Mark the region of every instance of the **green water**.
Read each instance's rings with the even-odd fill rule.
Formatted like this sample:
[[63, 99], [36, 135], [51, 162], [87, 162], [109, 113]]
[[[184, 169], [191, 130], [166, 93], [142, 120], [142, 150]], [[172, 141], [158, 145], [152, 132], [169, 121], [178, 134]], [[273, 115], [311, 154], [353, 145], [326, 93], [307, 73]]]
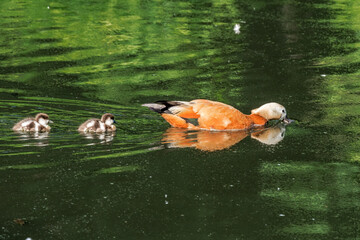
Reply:
[[[360, 51], [360, 4], [358, 0], [308, 1], [293, 0], [275, 1], [139, 1], [99, 0], [87, 1], [1, 0], [0, 8], [0, 239], [275, 239], [359, 239], [360, 217]], [[189, 100], [204, 98], [228, 103], [246, 113], [266, 102], [275, 101], [286, 106], [289, 117], [298, 121], [286, 127], [276, 125], [273, 130], [278, 140], [269, 144], [252, 134], [194, 132], [173, 129], [159, 116], [140, 105], [158, 100]], [[10, 129], [19, 120], [39, 112], [46, 112], [54, 122], [50, 134], [16, 134]], [[118, 123], [116, 134], [81, 135], [76, 130], [79, 124], [89, 118], [99, 117], [105, 112], [113, 113]], [[240, 33], [236, 34], [232, 28], [240, 23]]]

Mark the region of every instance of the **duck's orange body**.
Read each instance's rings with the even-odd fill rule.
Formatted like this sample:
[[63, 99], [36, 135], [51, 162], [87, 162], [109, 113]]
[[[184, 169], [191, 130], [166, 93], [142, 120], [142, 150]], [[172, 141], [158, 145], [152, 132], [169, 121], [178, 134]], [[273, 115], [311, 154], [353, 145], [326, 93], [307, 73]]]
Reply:
[[[143, 105], [161, 114], [161, 115], [168, 123], [174, 127], [195, 129], [218, 130], [235, 130], [248, 129], [257, 126], [264, 126], [268, 120], [277, 118], [280, 119], [285, 112], [285, 110], [278, 116], [273, 117], [260, 108], [253, 110], [251, 115], [244, 115], [243, 113], [231, 106], [226, 104], [214, 101], [199, 99], [188, 102], [170, 101], [161, 101], [154, 103]], [[196, 126], [186, 120], [189, 119], [197, 119], [198, 123]], [[276, 104], [280, 106], [282, 105]]]

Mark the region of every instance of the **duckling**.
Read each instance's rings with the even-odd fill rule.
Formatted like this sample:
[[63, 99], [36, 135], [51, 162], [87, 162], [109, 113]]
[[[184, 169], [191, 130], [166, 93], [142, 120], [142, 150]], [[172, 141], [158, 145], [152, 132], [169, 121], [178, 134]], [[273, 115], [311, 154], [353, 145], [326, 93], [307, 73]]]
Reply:
[[47, 124], [52, 123], [54, 123], [50, 120], [48, 115], [44, 113], [39, 113], [34, 117], [36, 118], [26, 118], [15, 124], [12, 129], [15, 131], [19, 131], [36, 132], [46, 132], [50, 131], [51, 127]]
[[117, 122], [114, 119], [114, 115], [110, 114], [111, 113], [107, 113], [103, 115], [102, 115], [101, 119], [90, 119], [86, 121], [79, 126], [78, 131], [83, 132], [98, 132], [96, 133], [107, 132], [116, 131], [116, 127], [113, 124]]

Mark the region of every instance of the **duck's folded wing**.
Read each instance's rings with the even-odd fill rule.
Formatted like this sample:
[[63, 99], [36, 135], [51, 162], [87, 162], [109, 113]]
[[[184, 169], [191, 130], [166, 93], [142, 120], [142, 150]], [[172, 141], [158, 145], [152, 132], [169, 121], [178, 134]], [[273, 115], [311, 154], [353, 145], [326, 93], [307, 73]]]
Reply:
[[191, 102], [179, 101], [156, 101], [158, 102], [145, 104], [141, 105], [147, 107], [150, 109], [158, 113], [163, 114], [172, 114], [182, 118], [199, 118], [198, 114], [194, 112], [193, 108], [193, 104]]

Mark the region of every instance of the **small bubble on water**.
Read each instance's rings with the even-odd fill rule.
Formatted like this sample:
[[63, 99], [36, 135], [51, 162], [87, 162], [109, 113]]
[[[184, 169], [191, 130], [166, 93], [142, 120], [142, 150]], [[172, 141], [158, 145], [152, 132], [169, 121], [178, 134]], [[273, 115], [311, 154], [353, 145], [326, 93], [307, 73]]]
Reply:
[[279, 214], [280, 217], [284, 217], [286, 215], [284, 214]]

